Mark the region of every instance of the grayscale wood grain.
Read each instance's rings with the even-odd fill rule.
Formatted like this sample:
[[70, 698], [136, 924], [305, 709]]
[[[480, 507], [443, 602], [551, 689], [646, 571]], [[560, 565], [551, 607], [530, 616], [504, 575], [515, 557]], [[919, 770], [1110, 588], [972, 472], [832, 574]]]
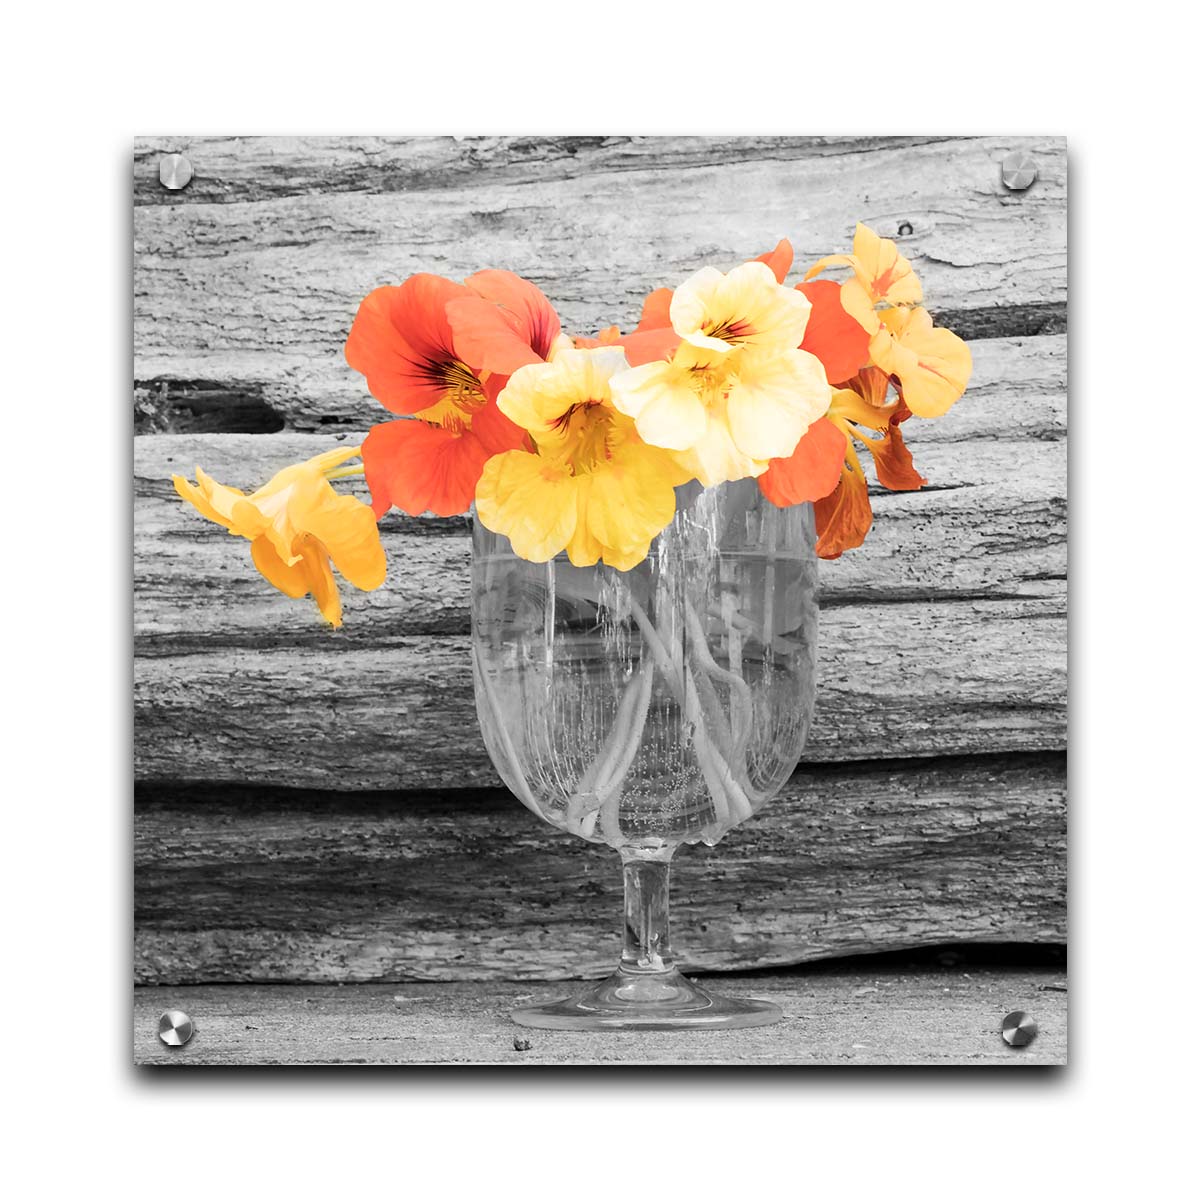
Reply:
[[[135, 620], [139, 773], [146, 777], [246, 780], [303, 786], [430, 787], [496, 783], [474, 724], [465, 636], [469, 621], [469, 534], [466, 520], [410, 519], [394, 512], [381, 523], [392, 569], [388, 584], [374, 594], [346, 594], [347, 626], [336, 634], [321, 626], [309, 604], [286, 600], [256, 574], [245, 546], [183, 507], [168, 482], [171, 472], [190, 473], [197, 463], [227, 482], [252, 488], [286, 464], [356, 436], [345, 432], [322, 435], [163, 435], [136, 439]], [[979, 392], [938, 422], [910, 422], [909, 440], [931, 487], [920, 494], [876, 494], [876, 523], [867, 545], [823, 567], [822, 686], [809, 757], [826, 759], [1060, 748], [1065, 744], [1065, 386], [1061, 336], [985, 346]]]
[[[498, 982], [393, 985], [190, 987], [143, 988], [133, 992], [133, 1057], [135, 1064], [162, 1067], [259, 1065], [478, 1065], [527, 1067], [572, 1065], [905, 1066], [1049, 1067], [1066, 1065], [1068, 996], [1065, 972], [1053, 967], [1013, 970], [912, 969], [880, 971], [861, 968], [701, 980], [734, 995], [767, 999], [782, 1007], [784, 1019], [772, 1026], [740, 1031], [566, 1033], [519, 1028], [507, 1016], [512, 1008], [560, 995], [564, 990]], [[158, 1015], [172, 1007], [191, 1014], [197, 1030], [187, 1045], [170, 1049], [157, 1038]], [[999, 1034], [1004, 1016], [1015, 1009], [1031, 1013], [1040, 1028], [1034, 1041], [1021, 1049], [1009, 1047]]]
[[[504, 791], [352, 794], [206, 785], [142, 785], [135, 809], [135, 976], [139, 983], [351, 981], [569, 977], [607, 974], [619, 953], [620, 869], [616, 854], [550, 828]], [[776, 800], [714, 848], [681, 849], [674, 868], [673, 942], [690, 968], [713, 970], [782, 965], [876, 949], [957, 943], [1049, 943], [1065, 939], [1065, 761], [1060, 754], [802, 768]]]
[[[152, 412], [176, 398], [241, 410], [238, 420], [277, 411], [288, 428], [312, 428], [332, 420], [361, 421], [363, 389], [341, 363], [341, 349], [358, 303], [371, 288], [426, 270], [460, 279], [487, 265], [515, 270], [543, 286], [572, 332], [589, 333], [613, 323], [629, 329], [650, 289], [679, 282], [702, 264], [735, 264], [791, 237], [800, 265], [849, 246], [856, 218], [901, 239], [937, 311], [964, 313], [964, 332], [997, 336], [1029, 330], [1030, 309], [1053, 308], [1050, 327], [1061, 333], [1066, 293], [1066, 154], [1062, 139], [616, 139], [558, 139], [538, 148], [500, 139], [326, 139], [141, 140], [136, 148], [134, 375]], [[197, 173], [189, 188], [166, 197], [152, 179], [160, 150], [185, 148]], [[998, 163], [1018, 143], [1039, 158], [1039, 181], [1025, 194], [1004, 191]]]
[[[488, 786], [498, 782], [477, 730], [467, 635], [407, 637], [399, 635], [356, 646], [327, 637], [321, 645], [272, 638], [269, 646], [231, 646], [138, 658], [135, 673], [135, 771], [139, 778], [217, 780], [356, 789]], [[1064, 607], [1039, 600], [970, 600], [933, 604], [917, 601], [880, 605], [866, 624], [854, 607], [831, 607], [822, 614], [822, 658], [817, 713], [805, 755], [807, 761], [923, 756], [1066, 748]]]

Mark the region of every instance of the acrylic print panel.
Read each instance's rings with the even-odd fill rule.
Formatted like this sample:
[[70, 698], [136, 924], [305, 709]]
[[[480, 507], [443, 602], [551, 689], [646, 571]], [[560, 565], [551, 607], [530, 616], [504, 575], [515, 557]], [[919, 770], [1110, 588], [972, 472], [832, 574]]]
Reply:
[[[1065, 1061], [1066, 427], [1066, 145], [1061, 138], [228, 138], [143, 138], [135, 144], [135, 1061], [146, 1064], [731, 1062], [785, 1064], [1053, 1064]], [[552, 551], [561, 489], [518, 514], [502, 480], [471, 515], [410, 515], [398, 508], [468, 426], [479, 433], [475, 480], [506, 454], [562, 467], [555, 480], [638, 478], [666, 531], [639, 546], [628, 503], [585, 527], [607, 566], [535, 565], [530, 530]], [[718, 1028], [529, 1028], [512, 1017], [610, 976], [625, 947], [626, 985], [668, 991], [662, 847], [673, 844], [670, 944], [684, 977], [772, 1023], [717, 1019]], [[627, 369], [676, 362], [680, 344], [704, 352], [679, 378], [706, 380], [705, 421], [756, 466], [740, 481], [674, 488], [668, 459]], [[361, 351], [345, 351], [364, 297], [423, 272], [454, 282], [376, 312]], [[793, 461], [819, 421], [835, 430], [784, 481], [801, 492], [833, 464], [834, 497], [770, 494], [760, 463]], [[437, 411], [413, 422], [417, 396], [393, 370], [419, 317]], [[864, 375], [850, 388], [814, 330], [850, 317], [861, 331]], [[324, 456], [248, 504], [215, 489], [197, 511], [171, 485], [174, 475], [254, 492], [286, 468]], [[356, 454], [369, 430], [399, 423], [385, 478], [362, 479]], [[713, 397], [768, 399], [763, 380], [783, 372], [771, 421], [739, 425]], [[522, 368], [538, 402], [561, 404], [546, 428], [514, 425]], [[812, 540], [861, 524], [864, 502], [873, 520], [863, 545], [821, 558]], [[847, 429], [868, 482], [865, 494], [840, 474]], [[797, 292], [812, 263], [856, 252], [819, 276], [843, 286]], [[934, 408], [969, 360], [967, 390], [945, 413]], [[926, 486], [906, 491], [901, 438]], [[601, 342], [556, 343], [540, 294], [567, 335]], [[336, 602], [322, 564], [328, 551], [343, 577]], [[634, 861], [625, 903], [616, 844]], [[593, 373], [581, 404], [572, 362]], [[460, 287], [483, 268], [508, 274]]]

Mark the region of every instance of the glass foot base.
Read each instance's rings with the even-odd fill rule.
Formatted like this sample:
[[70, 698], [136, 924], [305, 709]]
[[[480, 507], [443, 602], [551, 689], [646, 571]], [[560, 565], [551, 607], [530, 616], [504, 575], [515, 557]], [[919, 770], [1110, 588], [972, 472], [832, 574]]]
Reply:
[[663, 973], [639, 973], [621, 969], [615, 974], [588, 987], [574, 997], [539, 1006], [516, 1009], [511, 1015], [514, 1022], [527, 1027], [557, 1030], [612, 1030], [733, 1029], [769, 1025], [783, 1018], [779, 1007], [766, 1001], [740, 1000], [711, 995], [674, 969]]

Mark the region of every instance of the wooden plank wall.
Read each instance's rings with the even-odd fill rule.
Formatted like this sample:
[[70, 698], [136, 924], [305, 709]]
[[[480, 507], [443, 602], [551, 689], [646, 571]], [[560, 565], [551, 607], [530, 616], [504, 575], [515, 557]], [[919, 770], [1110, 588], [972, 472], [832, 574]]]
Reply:
[[[1052, 942], [1065, 940], [1066, 550], [1066, 146], [1057, 138], [612, 138], [524, 139], [141, 139], [134, 154], [136, 974], [140, 983], [548, 978], [601, 971], [615, 955], [618, 885], [615, 857], [542, 825], [500, 787], [475, 726], [467, 648], [469, 528], [465, 519], [383, 518], [390, 579], [376, 594], [347, 593], [345, 629], [325, 631], [307, 605], [280, 597], [254, 571], [244, 547], [178, 504], [168, 478], [200, 464], [223, 481], [252, 488], [283, 464], [354, 438], [383, 414], [340, 353], [359, 298], [420, 269], [460, 278], [483, 266], [510, 267], [539, 283], [575, 333], [635, 323], [642, 295], [707, 263], [731, 266], [790, 236], [800, 264], [848, 246], [856, 217], [899, 240], [924, 282], [931, 309], [971, 343], [977, 370], [967, 397], [943, 420], [906, 426], [917, 463], [932, 482], [922, 494], [875, 494], [876, 526], [866, 547], [822, 567], [821, 684], [807, 759], [781, 798], [714, 849], [680, 854], [676, 938], [688, 962], [710, 969], [743, 968], [945, 941]], [[1036, 157], [1040, 178], [1026, 193], [1004, 191], [998, 164], [1015, 147]], [[197, 172], [186, 191], [168, 192], [157, 181], [160, 154], [184, 151]]]

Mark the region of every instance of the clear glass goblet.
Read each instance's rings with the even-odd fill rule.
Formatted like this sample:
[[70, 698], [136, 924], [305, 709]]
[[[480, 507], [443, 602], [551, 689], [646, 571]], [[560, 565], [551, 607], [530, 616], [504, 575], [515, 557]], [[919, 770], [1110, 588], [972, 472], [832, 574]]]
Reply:
[[626, 573], [607, 566], [573, 567], [564, 555], [541, 565], [516, 557], [507, 539], [474, 522], [472, 581], [472, 645], [477, 709], [486, 747], [504, 782], [529, 809], [557, 828], [618, 850], [623, 861], [625, 942], [617, 972], [568, 999], [513, 1012], [521, 1025], [555, 1029], [724, 1028], [769, 1024], [782, 1015], [772, 1003], [713, 996], [683, 976], [674, 963], [669, 940], [668, 893], [671, 857], [680, 844], [714, 844], [776, 794], [794, 770], [804, 747], [814, 709], [818, 591], [812, 506], [778, 509], [763, 497], [754, 479], [708, 489], [682, 488], [675, 520], [656, 538], [645, 561]]

